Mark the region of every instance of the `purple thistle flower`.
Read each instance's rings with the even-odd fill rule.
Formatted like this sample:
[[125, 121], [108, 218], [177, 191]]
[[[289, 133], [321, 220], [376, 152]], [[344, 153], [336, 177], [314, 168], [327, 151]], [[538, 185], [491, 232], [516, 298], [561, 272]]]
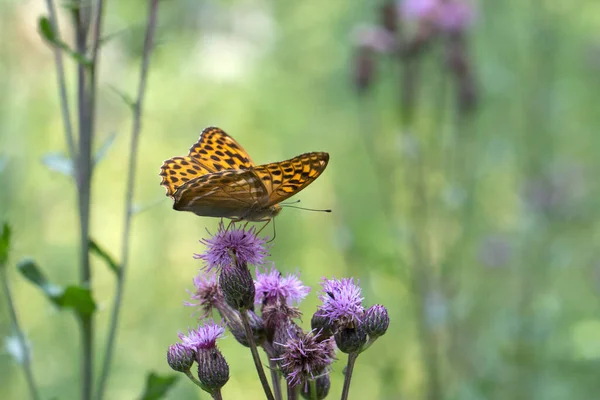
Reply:
[[207, 317], [211, 312], [213, 307], [219, 308], [218, 306], [223, 300], [223, 296], [218, 287], [217, 278], [215, 274], [203, 274], [201, 273], [193, 278], [193, 282], [196, 290], [191, 295], [191, 299], [197, 302], [184, 302], [184, 305], [189, 306], [200, 307], [203, 311], [202, 318]]
[[277, 343], [284, 348], [281, 357], [276, 359], [280, 364], [281, 369], [285, 376], [287, 381], [290, 386], [296, 386], [300, 384], [306, 383], [308, 379], [313, 379], [327, 372], [331, 365], [335, 359], [335, 347], [332, 339], [327, 339], [322, 341], [318, 341], [313, 331], [299, 336], [291, 335], [285, 344]]
[[322, 283], [322, 292], [318, 297], [323, 303], [318, 309], [320, 315], [327, 318], [332, 322], [344, 327], [354, 325], [360, 321], [364, 313], [364, 309], [362, 305], [361, 289], [358, 285], [354, 283], [354, 278], [342, 278], [340, 281], [334, 278], [330, 280], [324, 279]]
[[215, 323], [213, 319], [204, 321], [204, 325], [199, 325], [198, 329], [188, 329], [188, 334], [186, 335], [180, 332], [178, 335], [183, 345], [196, 351], [203, 349], [215, 348], [217, 339], [222, 337], [225, 331], [223, 323], [219, 324]]
[[194, 258], [203, 260], [206, 263], [204, 268], [208, 271], [214, 270], [233, 263], [232, 254], [235, 256], [240, 264], [247, 264], [260, 265], [264, 263], [265, 257], [268, 255], [266, 243], [266, 239], [258, 237], [254, 226], [247, 230], [238, 228], [232, 225], [226, 230], [223, 223], [220, 222], [217, 233], [210, 238], [199, 241], [207, 247], [203, 253], [198, 254], [194, 254]]
[[262, 273], [256, 268], [256, 278], [254, 282], [256, 290], [255, 303], [260, 304], [271, 303], [283, 298], [288, 305], [294, 303], [298, 304], [307, 296], [311, 289], [310, 287], [304, 286], [296, 274], [288, 273], [284, 276], [276, 269], [273, 266], [271, 269]]

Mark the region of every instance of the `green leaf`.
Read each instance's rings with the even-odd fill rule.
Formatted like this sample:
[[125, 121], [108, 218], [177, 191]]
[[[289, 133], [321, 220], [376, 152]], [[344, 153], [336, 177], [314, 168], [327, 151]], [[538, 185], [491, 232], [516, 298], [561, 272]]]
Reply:
[[99, 257], [108, 265], [112, 272], [114, 272], [118, 277], [120, 274], [120, 267], [119, 265], [110, 254], [103, 249], [91, 238], [89, 240], [89, 245], [90, 253], [94, 254]]
[[125, 104], [131, 108], [133, 110], [135, 107], [136, 103], [130, 96], [116, 88], [115, 86], [109, 85], [109, 88], [123, 100]]
[[50, 21], [47, 17], [40, 17], [38, 24], [38, 28], [40, 33], [42, 37], [46, 40], [52, 45], [62, 50], [66, 53], [77, 62], [85, 66], [85, 67], [89, 67], [92, 65], [92, 61], [84, 54], [79, 53], [73, 50], [64, 42], [59, 39]]
[[73, 164], [72, 160], [68, 158], [62, 154], [58, 153], [49, 153], [42, 157], [43, 164], [47, 166], [51, 170], [61, 173], [67, 176], [74, 176], [74, 171]]
[[81, 317], [89, 317], [94, 313], [97, 307], [92, 297], [90, 289], [79, 286], [71, 285], [73, 286], [68, 286], [58, 301], [59, 306], [63, 308], [69, 308], [73, 310]]
[[2, 227], [2, 231], [0, 234], [0, 268], [5, 266], [8, 258], [10, 246], [11, 234], [11, 227], [5, 222]]
[[140, 400], [155, 400], [163, 398], [166, 394], [169, 389], [174, 385], [179, 377], [174, 374], [172, 374], [161, 376], [155, 373], [148, 373], [146, 381], [146, 386], [143, 394]]
[[18, 262], [17, 267], [18, 271], [28, 280], [36, 286], [38, 286], [49, 299], [56, 305], [60, 307], [60, 299], [64, 293], [64, 289], [60, 286], [50, 282], [33, 259], [29, 258], [25, 258]]
[[96, 153], [94, 159], [94, 164], [96, 165], [105, 157], [116, 138], [117, 134], [113, 133], [105, 140]]
[[39, 18], [38, 25], [39, 31], [42, 37], [51, 43], [55, 44], [57, 43], [56, 34], [52, 25], [50, 21], [47, 17], [44, 16]]

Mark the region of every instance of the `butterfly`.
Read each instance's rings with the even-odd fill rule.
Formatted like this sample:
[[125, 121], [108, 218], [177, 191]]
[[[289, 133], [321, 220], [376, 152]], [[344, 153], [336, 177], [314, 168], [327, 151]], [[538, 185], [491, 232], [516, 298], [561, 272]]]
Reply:
[[181, 211], [189, 211], [201, 216], [228, 218], [237, 221], [268, 221], [280, 213], [282, 209], [279, 203], [298, 193], [321, 175], [329, 162], [329, 154], [325, 152], [314, 152], [302, 154], [289, 160], [256, 166], [244, 149], [230, 136], [218, 127], [209, 127], [203, 130], [197, 143], [191, 147], [187, 156], [177, 156], [164, 161], [161, 167], [162, 184], [166, 189], [166, 195], [174, 200], [173, 209]]

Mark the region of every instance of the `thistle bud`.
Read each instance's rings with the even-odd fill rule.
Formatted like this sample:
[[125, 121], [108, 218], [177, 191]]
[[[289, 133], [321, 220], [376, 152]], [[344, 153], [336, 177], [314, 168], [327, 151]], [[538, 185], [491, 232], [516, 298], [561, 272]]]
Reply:
[[179, 343], [177, 343], [170, 346], [167, 353], [167, 361], [170, 367], [174, 370], [180, 372], [185, 372], [189, 371], [194, 362], [195, 354], [194, 350], [190, 348]]
[[222, 268], [219, 277], [219, 285], [225, 300], [228, 305], [237, 310], [247, 310], [253, 307], [255, 296], [255, 290], [254, 281], [250, 272], [246, 264], [235, 262]]
[[358, 353], [367, 342], [367, 334], [363, 328], [361, 326], [354, 328], [342, 328], [337, 331], [334, 336], [336, 344], [340, 351], [348, 354], [353, 353]]
[[198, 377], [205, 389], [212, 393], [213, 392], [222, 388], [227, 382], [229, 378], [229, 367], [225, 359], [217, 347], [207, 348], [199, 349], [197, 353], [198, 373]]
[[330, 319], [317, 311], [311, 318], [311, 329], [316, 332], [319, 340], [323, 340], [328, 338], [332, 336], [333, 334], [334, 325], [332, 324]]
[[369, 308], [366, 312], [363, 321], [362, 327], [372, 340], [385, 334], [389, 326], [390, 321], [388, 313], [386, 308], [382, 305], [376, 304]]
[[312, 387], [310, 384], [305, 385], [302, 387], [301, 394], [304, 399], [311, 400], [321, 400], [326, 398], [329, 392], [331, 384], [329, 374], [325, 374], [316, 378], [316, 395], [313, 395], [311, 391]]
[[[253, 338], [256, 345], [260, 346], [266, 338], [264, 324], [262, 318], [258, 316], [252, 311], [248, 310], [247, 313], [253, 334]], [[245, 329], [239, 315], [235, 317], [227, 320], [229, 329], [237, 341], [245, 347], [249, 347], [249, 343], [247, 339]]]

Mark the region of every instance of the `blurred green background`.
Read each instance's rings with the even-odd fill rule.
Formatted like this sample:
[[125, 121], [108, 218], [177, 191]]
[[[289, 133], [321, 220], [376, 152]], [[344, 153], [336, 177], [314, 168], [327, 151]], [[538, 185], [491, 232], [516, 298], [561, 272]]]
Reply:
[[[140, 396], [147, 371], [170, 373], [164, 357], [167, 347], [177, 340], [177, 332], [195, 324], [192, 308], [183, 306], [200, 265], [191, 255], [203, 249], [199, 242], [219, 221], [174, 211], [159, 184], [159, 167], [165, 158], [185, 154], [205, 126], [218, 125], [238, 140], [258, 163], [283, 160], [308, 151], [329, 151], [332, 160], [324, 174], [297, 197], [307, 207], [334, 209], [332, 215], [287, 209], [277, 218], [277, 235], [270, 258], [281, 271], [297, 271], [313, 290], [301, 307], [305, 329], [318, 302], [316, 294], [321, 277], [353, 276], [361, 280], [366, 306], [379, 302], [388, 308], [392, 322], [387, 335], [359, 357], [351, 389], [351, 399], [593, 399], [600, 390], [600, 270], [597, 178], [600, 172], [600, 1], [518, 0], [474, 2], [473, 24], [463, 31], [461, 52], [474, 85], [466, 106], [448, 56], [449, 37], [442, 35], [423, 48], [412, 64], [384, 52], [362, 61], [358, 55], [371, 38], [363, 24], [378, 24], [383, 2], [355, 1], [180, 0], [162, 2], [144, 109], [135, 204], [154, 205], [134, 218], [129, 273], [108, 398], [128, 399]], [[54, 282], [68, 284], [77, 281], [78, 226], [75, 188], [70, 179], [46, 167], [41, 159], [51, 152], [66, 152], [52, 52], [37, 33], [37, 19], [47, 13], [43, 0], [0, 0], [0, 218], [9, 221], [14, 231], [9, 275], [21, 321], [33, 349], [33, 369], [45, 398], [75, 399], [79, 392], [79, 338], [73, 314], [55, 310], [37, 289], [22, 279], [13, 267], [24, 256], [34, 257]], [[113, 89], [135, 94], [147, 9], [145, 1], [107, 1], [105, 34], [115, 34], [101, 50], [96, 146], [116, 132], [116, 140], [94, 173], [91, 235], [115, 256], [120, 253], [126, 166], [131, 120], [130, 111]], [[229, 399], [263, 399], [249, 352], [229, 336], [219, 344], [231, 367], [231, 379], [222, 392]], [[94, 298], [98, 302], [96, 355], [101, 359], [114, 287], [114, 275], [94, 257]], [[0, 399], [19, 399], [28, 396], [21, 368], [6, 352], [0, 355]], [[182, 378], [167, 398], [209, 398]], [[356, 88], [357, 62], [377, 62], [367, 89]], [[340, 396], [345, 355], [341, 353], [332, 373], [331, 399]], [[4, 301], [0, 310], [0, 334], [9, 336], [10, 325]], [[418, 22], [402, 21], [408, 39], [419, 32]], [[414, 97], [407, 102], [406, 71], [411, 71]], [[69, 62], [67, 70], [71, 94], [74, 90], [74, 67]], [[61, 27], [68, 40], [68, 18], [62, 9]]]

